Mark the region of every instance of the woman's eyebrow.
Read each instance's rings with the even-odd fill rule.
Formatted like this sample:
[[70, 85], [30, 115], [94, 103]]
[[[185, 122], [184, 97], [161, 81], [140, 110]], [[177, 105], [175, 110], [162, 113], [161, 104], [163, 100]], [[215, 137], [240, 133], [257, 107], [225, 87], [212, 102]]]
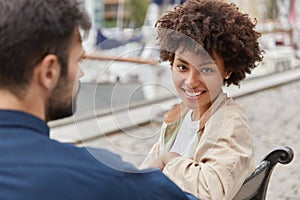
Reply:
[[187, 65], [190, 64], [188, 62], [183, 59], [178, 57], [178, 58], [175, 59], [178, 60], [183, 63]]
[[[201, 63], [196, 66], [198, 67], [202, 67], [207, 65], [214, 64], [215, 65], [216, 64], [210, 57], [208, 60]], [[184, 64], [188, 65], [189, 63], [185, 60], [179, 57], [178, 57], [175, 59], [183, 63]]]
[[212, 60], [207, 61], [203, 62], [196, 66], [200, 67], [211, 64], [217, 64]]

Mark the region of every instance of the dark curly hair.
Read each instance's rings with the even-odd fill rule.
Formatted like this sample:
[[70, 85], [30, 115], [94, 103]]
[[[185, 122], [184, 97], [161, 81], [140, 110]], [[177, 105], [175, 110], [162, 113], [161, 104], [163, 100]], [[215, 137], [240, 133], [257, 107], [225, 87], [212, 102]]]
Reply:
[[[185, 50], [195, 49], [200, 44], [210, 55], [214, 52], [218, 53], [224, 60], [225, 70], [232, 71], [231, 77], [223, 82], [228, 86], [231, 84], [239, 85], [239, 82], [245, 78], [247, 72], [250, 74], [252, 69], [255, 68], [262, 59], [263, 50], [259, 48], [258, 38], [262, 35], [255, 31], [256, 19], [252, 22], [247, 14], [241, 13], [235, 5], [216, 0], [188, 0], [182, 5], [178, 5], [171, 11], [169, 11], [157, 21], [156, 25], [157, 29], [157, 38], [161, 46], [160, 55], [162, 61], [168, 61], [173, 62], [175, 52], [179, 45], [183, 43]], [[183, 39], [183, 35], [188, 38], [192, 38], [195, 42], [187, 42], [187, 40]]]

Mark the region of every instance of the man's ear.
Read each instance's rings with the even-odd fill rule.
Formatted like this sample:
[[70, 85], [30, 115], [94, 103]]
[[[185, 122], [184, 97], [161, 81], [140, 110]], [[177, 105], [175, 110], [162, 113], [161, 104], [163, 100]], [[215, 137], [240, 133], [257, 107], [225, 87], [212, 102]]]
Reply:
[[38, 69], [38, 80], [41, 85], [47, 90], [52, 89], [56, 86], [60, 76], [60, 64], [56, 55], [51, 54], [47, 54], [39, 64]]

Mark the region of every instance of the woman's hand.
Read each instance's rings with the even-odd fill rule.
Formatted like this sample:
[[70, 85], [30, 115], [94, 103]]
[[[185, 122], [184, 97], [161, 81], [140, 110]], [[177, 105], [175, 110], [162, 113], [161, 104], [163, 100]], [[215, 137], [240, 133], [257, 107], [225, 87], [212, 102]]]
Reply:
[[158, 157], [151, 162], [149, 166], [152, 167], [158, 168], [162, 171], [165, 166], [171, 159], [181, 156], [181, 155], [175, 152], [168, 152]]

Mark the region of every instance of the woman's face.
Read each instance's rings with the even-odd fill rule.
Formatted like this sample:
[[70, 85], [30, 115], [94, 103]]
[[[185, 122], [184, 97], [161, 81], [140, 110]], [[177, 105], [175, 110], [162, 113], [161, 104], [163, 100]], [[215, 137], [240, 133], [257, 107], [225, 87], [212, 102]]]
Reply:
[[184, 51], [181, 45], [175, 53], [175, 55], [172, 67], [172, 74], [173, 82], [178, 93], [182, 99], [184, 104], [189, 108], [192, 109], [197, 113], [202, 114], [209, 108], [220, 92], [222, 87], [224, 78], [229, 74], [225, 72], [224, 61], [222, 57], [215, 53], [213, 53], [212, 57], [207, 54], [197, 54], [191, 51]]

